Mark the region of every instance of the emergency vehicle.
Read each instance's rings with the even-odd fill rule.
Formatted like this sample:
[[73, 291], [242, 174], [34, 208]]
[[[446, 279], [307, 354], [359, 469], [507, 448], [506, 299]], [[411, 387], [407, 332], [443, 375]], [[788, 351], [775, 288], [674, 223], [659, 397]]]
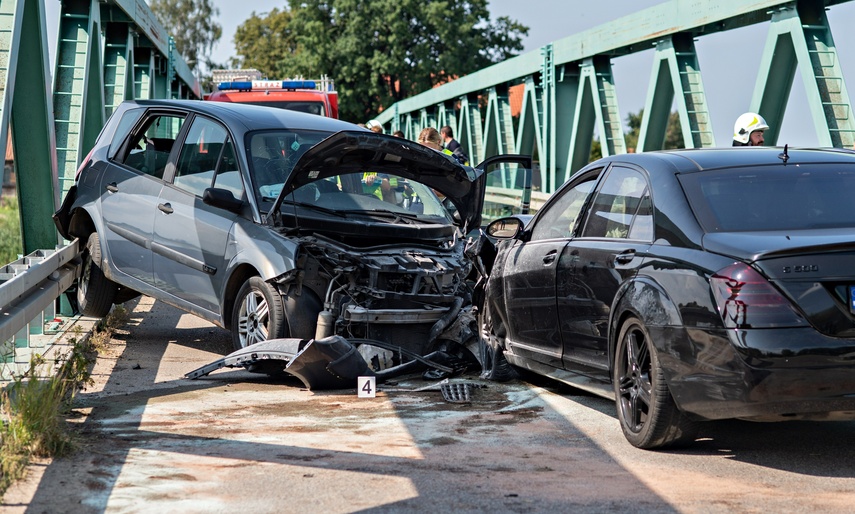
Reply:
[[213, 70], [213, 80], [217, 90], [203, 98], [208, 101], [217, 101], [252, 104], [285, 109], [338, 119], [338, 96], [333, 81], [325, 76], [318, 80], [271, 80], [263, 79], [259, 70], [247, 69], [245, 70]]

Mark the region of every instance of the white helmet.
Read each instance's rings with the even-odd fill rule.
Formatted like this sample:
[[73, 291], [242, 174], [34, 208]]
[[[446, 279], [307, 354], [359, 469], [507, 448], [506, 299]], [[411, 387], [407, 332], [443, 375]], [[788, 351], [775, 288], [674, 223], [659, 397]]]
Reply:
[[366, 128], [370, 129], [374, 129], [374, 127], [379, 127], [382, 131], [382, 125], [379, 121], [375, 119], [370, 119], [366, 124]]
[[763, 117], [756, 113], [750, 112], [746, 112], [738, 117], [734, 126], [734, 131], [733, 140], [743, 144], [748, 144], [751, 133], [758, 130], [764, 131], [770, 127], [768, 125]]

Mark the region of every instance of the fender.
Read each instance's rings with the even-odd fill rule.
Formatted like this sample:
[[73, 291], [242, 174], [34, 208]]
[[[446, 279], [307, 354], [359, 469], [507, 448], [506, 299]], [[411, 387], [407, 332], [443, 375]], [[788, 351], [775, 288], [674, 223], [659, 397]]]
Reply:
[[[620, 327], [624, 319], [630, 314], [640, 319], [648, 328], [670, 326], [682, 326], [683, 322], [678, 308], [662, 287], [654, 280], [647, 276], [637, 276], [623, 283], [616, 294], [612, 305], [609, 322], [609, 370], [613, 370], [615, 348]], [[657, 350], [661, 353], [666, 351], [662, 341], [654, 337], [654, 344]]]

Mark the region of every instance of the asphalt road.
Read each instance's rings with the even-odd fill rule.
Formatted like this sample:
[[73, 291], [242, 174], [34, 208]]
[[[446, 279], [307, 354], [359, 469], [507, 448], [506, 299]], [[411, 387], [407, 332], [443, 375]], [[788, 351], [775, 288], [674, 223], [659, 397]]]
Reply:
[[708, 424], [693, 448], [659, 452], [636, 450], [623, 439], [611, 403], [550, 382], [494, 384], [469, 376], [464, 379], [481, 385], [470, 404], [446, 403], [437, 390], [411, 391], [431, 383], [416, 377], [381, 387], [377, 398], [357, 398], [356, 391], [307, 392], [297, 380], [276, 381], [240, 370], [223, 370], [193, 382], [182, 375], [230, 351], [228, 333], [145, 297], [135, 307], [126, 330], [117, 334], [94, 368], [95, 385], [78, 396], [73, 417], [78, 435], [78, 451], [73, 456], [32, 466], [29, 478], [13, 487], [0, 504], [1, 512], [206, 512], [426, 512], [853, 512], [855, 501], [855, 422], [761, 424], [736, 421]]

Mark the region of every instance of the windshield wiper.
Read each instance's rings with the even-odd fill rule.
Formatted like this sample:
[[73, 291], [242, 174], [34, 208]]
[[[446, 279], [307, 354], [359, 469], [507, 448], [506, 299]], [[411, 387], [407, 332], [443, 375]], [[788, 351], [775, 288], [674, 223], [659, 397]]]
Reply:
[[344, 218], [348, 217], [347, 216], [346, 211], [339, 211], [319, 206], [318, 205], [305, 202], [294, 201], [294, 200], [283, 199], [282, 204], [288, 204], [306, 208], [320, 212]]
[[436, 224], [437, 222], [424, 219], [418, 215], [413, 213], [388, 210], [389, 209], [365, 209], [363, 210], [355, 209], [340, 211], [339, 212], [350, 214], [359, 214], [367, 216], [376, 216], [388, 218], [394, 218], [394, 221], [400, 221], [405, 222], [416, 221], [429, 224]]

